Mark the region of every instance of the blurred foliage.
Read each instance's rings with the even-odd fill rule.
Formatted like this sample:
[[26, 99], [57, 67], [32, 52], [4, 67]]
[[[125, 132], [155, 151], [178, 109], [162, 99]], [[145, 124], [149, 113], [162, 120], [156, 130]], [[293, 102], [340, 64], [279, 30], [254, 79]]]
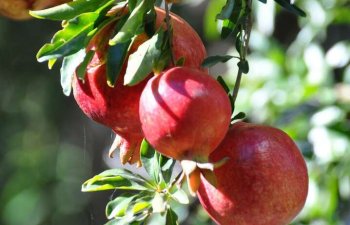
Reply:
[[[255, 20], [250, 42], [250, 53], [247, 58], [250, 64], [250, 73], [243, 78], [235, 109], [247, 113], [249, 121], [272, 125], [280, 128], [287, 132], [299, 145], [307, 161], [310, 179], [309, 195], [304, 209], [295, 222], [294, 225], [308, 224], [317, 225], [350, 224], [350, 107], [350, 3], [345, 0], [303, 0], [296, 3], [307, 12], [307, 18], [299, 18], [282, 10], [271, 1], [265, 5], [255, 1], [253, 7]], [[221, 9], [225, 1], [210, 1], [204, 20], [204, 31], [209, 42], [213, 47], [219, 40], [218, 25], [210, 19]], [[224, 73], [226, 81], [233, 85], [237, 71], [236, 60], [230, 60]], [[219, 52], [223, 54], [239, 55], [232, 45], [227, 52]], [[219, 53], [215, 50], [210, 54]]]
[[[250, 64], [250, 73], [244, 76], [235, 110], [245, 112], [251, 122], [270, 124], [281, 128], [295, 139], [307, 160], [310, 178], [310, 190], [305, 208], [295, 221], [294, 225], [350, 225], [350, 39], [350, 6], [348, 0], [305, 0], [296, 2], [307, 14], [307, 18], [299, 18], [283, 10], [271, 0], [264, 4], [253, 0], [254, 24], [250, 42], [250, 53], [247, 58]], [[43, 43], [47, 42], [52, 33], [59, 28], [58, 24], [39, 21], [15, 22], [0, 18], [0, 177], [0, 224], [9, 225], [102, 224], [104, 220], [104, 208], [107, 196], [93, 196], [102, 200], [101, 205], [90, 195], [81, 193], [80, 188], [83, 181], [107, 167], [102, 161], [102, 152], [100, 148], [108, 147], [108, 132], [89, 121], [78, 110], [72, 99], [64, 97], [60, 88], [58, 70], [48, 71], [44, 64], [38, 64], [35, 60], [36, 52]], [[213, 19], [223, 6], [225, 0], [197, 1], [188, 0], [186, 4], [174, 7], [174, 11], [178, 12], [200, 31], [207, 45], [209, 55], [222, 54], [237, 55], [231, 37], [225, 40], [219, 40], [220, 26]], [[195, 199], [191, 199], [192, 203], [189, 208], [178, 208], [177, 212], [183, 224], [213, 224]], [[212, 70], [212, 74], [221, 75], [232, 86], [237, 72], [237, 60], [233, 59], [227, 63], [215, 66]], [[91, 202], [96, 205], [97, 209], [91, 208]], [[81, 127], [87, 127], [85, 133]], [[199, 26], [203, 22], [203, 29]]]

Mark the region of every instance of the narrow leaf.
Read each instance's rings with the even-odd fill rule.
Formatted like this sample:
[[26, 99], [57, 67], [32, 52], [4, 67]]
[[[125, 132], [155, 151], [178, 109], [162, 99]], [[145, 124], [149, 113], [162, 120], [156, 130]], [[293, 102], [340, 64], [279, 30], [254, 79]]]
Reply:
[[243, 60], [245, 61], [241, 61], [237, 63], [238, 66], [241, 71], [245, 74], [247, 74], [249, 71], [249, 65], [247, 60]]
[[206, 67], [208, 68], [213, 66], [217, 64], [218, 63], [224, 63], [233, 58], [234, 58], [234, 56], [226, 55], [221, 56], [219, 55], [215, 55], [217, 56], [213, 56], [207, 57], [207, 58], [203, 60], [202, 65], [202, 67]]
[[127, 190], [147, 190], [150, 186], [148, 182], [138, 175], [136, 175], [124, 169], [111, 169], [113, 170], [108, 170], [86, 181], [82, 186], [82, 191], [85, 192], [100, 191], [116, 189]]
[[188, 196], [185, 191], [181, 189], [177, 189], [171, 196], [173, 199], [181, 204], [189, 204], [189, 200]]
[[76, 69], [76, 73], [79, 79], [84, 80], [88, 64], [90, 63], [95, 53], [95, 52], [91, 50], [92, 51], [87, 52], [85, 57], [83, 61]]
[[130, 203], [135, 197], [136, 196], [130, 193], [124, 193], [108, 203], [106, 207], [106, 214], [108, 219], [112, 219], [112, 218], [125, 216], [126, 211], [129, 206]]
[[151, 207], [151, 203], [148, 201], [140, 201], [142, 202], [137, 202], [134, 206], [132, 210], [134, 214], [140, 213], [141, 212], [145, 210], [150, 208]]
[[145, 13], [150, 10], [153, 5], [152, 1], [142, 0], [131, 13], [128, 19], [121, 29], [117, 34], [117, 35], [110, 40], [110, 45], [115, 45], [115, 44], [124, 42], [128, 41], [143, 30], [142, 28], [142, 24], [144, 19]]
[[217, 15], [216, 19], [218, 19], [223, 20], [228, 19], [230, 18], [232, 13], [233, 13], [235, 2], [235, 0], [227, 0], [226, 3], [219, 14]]
[[124, 84], [129, 86], [136, 85], [147, 77], [152, 71], [157, 61], [160, 57], [162, 53], [162, 48], [161, 48], [163, 40], [164, 35], [165, 35], [164, 31], [160, 31], [150, 39], [140, 45], [136, 52], [130, 55], [126, 72], [124, 79]]
[[72, 86], [72, 82], [75, 71], [77, 66], [83, 61], [86, 54], [84, 49], [83, 49], [72, 55], [68, 56], [63, 59], [62, 66], [60, 70], [61, 78], [61, 84], [63, 91], [63, 93], [67, 96], [69, 96], [71, 92]]
[[99, 8], [101, 6], [107, 3], [111, 4], [116, 1], [112, 0], [76, 0], [50, 8], [42, 10], [34, 11], [30, 11], [30, 14], [34, 17], [41, 19], [60, 20], [58, 21], [65, 20], [69, 20], [81, 14], [88, 12], [92, 12]]
[[290, 1], [288, 0], [275, 0], [276, 2], [284, 8], [291, 12], [292, 13], [302, 17], [306, 17], [306, 13], [295, 5], [290, 3]]
[[152, 207], [153, 213], [164, 213], [166, 210], [167, 202], [163, 193], [156, 192], [154, 197], [152, 201]]
[[246, 115], [244, 112], [240, 112], [234, 116], [231, 120], [232, 121], [236, 120], [243, 119], [247, 116]]
[[178, 217], [174, 211], [170, 208], [167, 210], [166, 219], [166, 225], [176, 225], [180, 224], [178, 222]]
[[224, 79], [223, 80], [222, 76], [218, 76], [217, 79], [217, 80], [224, 89], [226, 92], [227, 93], [231, 92], [230, 91], [230, 90]]
[[159, 180], [158, 177], [158, 176], [160, 169], [156, 159], [158, 156], [155, 151], [153, 147], [148, 143], [146, 139], [144, 139], [141, 144], [140, 150], [141, 154], [141, 160], [144, 167], [146, 171], [157, 184]]
[[131, 43], [131, 40], [129, 41], [117, 44], [113, 46], [110, 46], [107, 52], [106, 64], [107, 68], [107, 82], [110, 87], [114, 87], [114, 85], [122, 69], [124, 62], [126, 59], [129, 47]]
[[86, 41], [87, 35], [93, 28], [94, 20], [98, 17], [98, 13], [87, 13], [69, 21], [64, 25], [63, 29], [57, 32], [52, 39], [51, 43], [45, 45], [41, 48], [37, 54], [37, 58], [39, 62], [41, 62], [56, 58], [67, 56], [75, 53], [81, 49], [85, 47], [87, 40]]
[[159, 164], [161, 168], [161, 172], [162, 178], [166, 183], [170, 183], [169, 182], [171, 178], [174, 166], [176, 162], [176, 160], [167, 157], [161, 154], [159, 154]]

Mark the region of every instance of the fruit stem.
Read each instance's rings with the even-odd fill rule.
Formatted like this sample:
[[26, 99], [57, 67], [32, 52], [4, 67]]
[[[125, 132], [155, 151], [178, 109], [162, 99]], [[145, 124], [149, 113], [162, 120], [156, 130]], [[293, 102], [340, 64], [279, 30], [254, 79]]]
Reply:
[[165, 20], [167, 29], [167, 31], [169, 39], [170, 53], [171, 61], [175, 67], [176, 64], [174, 56], [172, 49], [173, 49], [172, 47], [173, 39], [171, 26], [170, 21], [171, 17], [170, 16], [170, 11], [169, 6], [167, 2], [167, 1], [164, 2], [166, 14]]
[[[241, 28], [240, 37], [243, 41], [243, 43], [241, 47], [240, 62], [242, 62], [246, 61], [246, 57], [248, 50], [248, 46], [250, 38], [250, 35], [252, 27], [252, 20], [251, 13], [252, 1], [248, 0], [246, 5], [248, 14]], [[232, 95], [233, 105], [235, 105], [239, 90], [242, 76], [243, 72], [240, 67], [239, 67]]]

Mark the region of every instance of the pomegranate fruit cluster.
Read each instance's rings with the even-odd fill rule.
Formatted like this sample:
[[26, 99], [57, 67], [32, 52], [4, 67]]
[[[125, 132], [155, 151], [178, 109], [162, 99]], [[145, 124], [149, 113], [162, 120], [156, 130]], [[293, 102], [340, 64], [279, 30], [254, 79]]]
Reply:
[[[89, 47], [95, 51], [92, 61], [88, 65], [84, 80], [79, 80], [77, 76], [74, 77], [73, 86], [73, 93], [77, 103], [85, 114], [93, 120], [109, 127], [115, 132], [116, 136], [114, 146], [120, 150], [120, 157], [123, 164], [128, 162], [131, 164], [138, 163], [140, 166], [140, 145], [144, 137], [141, 127], [139, 116], [139, 103], [141, 94], [147, 82], [152, 77], [152, 73], [144, 80], [138, 84], [133, 86], [125, 86], [123, 83], [127, 65], [127, 58], [113, 88], [106, 84], [106, 65], [105, 52], [109, 46], [108, 43], [113, 34], [113, 23], [111, 27], [107, 27], [94, 38]], [[172, 44], [172, 50], [175, 61], [184, 58], [184, 67], [191, 67], [197, 69], [201, 69], [201, 63], [206, 56], [205, 48], [200, 38], [190, 25], [182, 19], [174, 14], [171, 14], [171, 19], [173, 31]], [[129, 51], [129, 55], [135, 52], [140, 45], [149, 38], [144, 33], [139, 35]], [[160, 27], [165, 17], [165, 11], [156, 7], [156, 28]]]
[[[113, 35], [113, 23], [107, 26], [92, 39], [87, 50], [93, 49], [95, 53], [87, 68], [84, 81], [74, 76], [73, 85], [73, 94], [82, 111], [93, 120], [111, 128], [117, 136], [111, 150], [119, 149], [121, 162], [141, 165], [140, 156], [140, 145], [144, 138], [158, 151], [164, 155], [180, 161], [191, 193], [197, 193], [201, 204], [216, 223], [223, 225], [286, 225], [299, 213], [305, 202], [308, 189], [308, 180], [306, 164], [298, 148], [288, 135], [276, 128], [239, 122], [231, 124], [232, 105], [224, 88], [200, 66], [206, 55], [205, 48], [200, 38], [190, 25], [175, 14], [171, 14], [172, 34], [171, 42], [173, 62], [184, 59], [183, 66], [176, 66], [172, 63], [158, 75], [150, 74], [146, 79], [134, 86], [125, 86], [123, 83], [128, 64], [126, 59], [121, 71], [113, 87], [107, 84], [105, 51], [110, 47], [108, 43]], [[136, 52], [139, 46], [150, 38], [144, 33], [136, 38], [129, 50], [128, 56]], [[162, 26], [166, 13], [157, 7], [156, 28]]]

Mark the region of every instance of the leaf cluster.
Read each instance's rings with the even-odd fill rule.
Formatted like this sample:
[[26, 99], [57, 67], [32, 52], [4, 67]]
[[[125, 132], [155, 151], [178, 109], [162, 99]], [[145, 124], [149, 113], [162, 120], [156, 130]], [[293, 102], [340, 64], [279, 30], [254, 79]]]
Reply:
[[[156, 16], [154, 5], [154, 0], [124, 0], [120, 1], [108, 0], [77, 0], [48, 9], [37, 11], [32, 11], [31, 15], [38, 18], [43, 19], [62, 21], [62, 29], [55, 34], [50, 43], [45, 44], [37, 53], [37, 58], [39, 62], [48, 61], [49, 68], [52, 68], [58, 59], [62, 60], [61, 73], [61, 84], [65, 95], [70, 95], [73, 76], [76, 74], [78, 78], [83, 80], [88, 66], [98, 49], [91, 48], [95, 38], [102, 38], [107, 47], [104, 53], [104, 63], [106, 64], [107, 82], [109, 86], [113, 87], [125, 63], [132, 65], [127, 67], [124, 83], [126, 85], [135, 85], [145, 79], [149, 73], [161, 71], [168, 63], [170, 59], [170, 49], [168, 33], [162, 28], [156, 31], [154, 27]], [[146, 39], [137, 50], [130, 55], [130, 49], [140, 34], [144, 34]], [[110, 34], [104, 32], [112, 27]]]
[[86, 181], [82, 186], [82, 191], [87, 192], [114, 190], [128, 191], [119, 195], [108, 203], [106, 207], [106, 215], [110, 221], [105, 225], [122, 225], [131, 224], [138, 225], [143, 224], [155, 213], [160, 214], [164, 219], [166, 225], [178, 224], [178, 218], [176, 214], [172, 209], [170, 203], [175, 201], [181, 204], [188, 204], [189, 200], [187, 194], [179, 187], [175, 184], [173, 179], [171, 181], [175, 160], [166, 157], [155, 151], [147, 141], [143, 140], [141, 147], [141, 159], [145, 169], [151, 179], [147, 179], [126, 169], [113, 169], [105, 171]]

